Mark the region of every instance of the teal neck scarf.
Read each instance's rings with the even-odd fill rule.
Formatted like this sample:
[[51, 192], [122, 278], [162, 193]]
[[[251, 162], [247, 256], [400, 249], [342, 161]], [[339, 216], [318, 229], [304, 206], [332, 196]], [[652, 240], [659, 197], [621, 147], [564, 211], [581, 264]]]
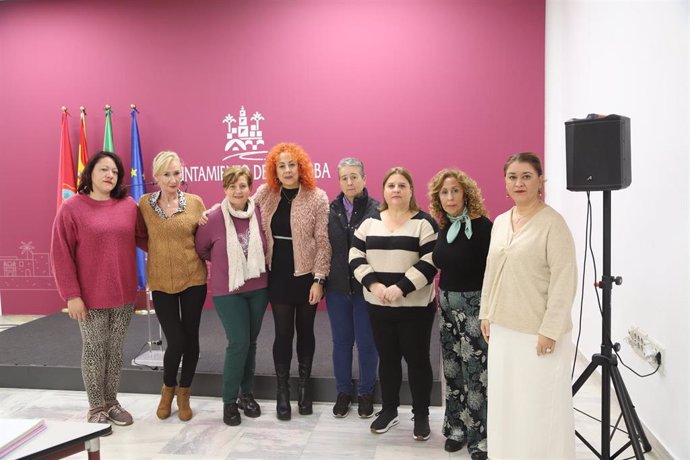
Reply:
[[467, 211], [467, 207], [465, 207], [462, 214], [456, 217], [446, 214], [451, 223], [447, 233], [447, 241], [450, 245], [457, 237], [460, 231], [461, 226], [464, 221], [465, 223], [465, 234], [467, 237], [467, 239], [471, 239], [472, 235], [472, 231], [471, 220], [469, 216]]

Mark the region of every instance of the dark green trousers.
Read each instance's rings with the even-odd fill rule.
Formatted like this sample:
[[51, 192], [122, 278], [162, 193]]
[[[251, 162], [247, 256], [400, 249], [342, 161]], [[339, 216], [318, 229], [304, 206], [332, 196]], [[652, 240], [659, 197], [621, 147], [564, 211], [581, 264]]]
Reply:
[[235, 402], [239, 394], [252, 393], [255, 368], [256, 344], [268, 302], [268, 289], [259, 289], [243, 293], [212, 297], [215, 308], [224, 328], [228, 342], [226, 349], [223, 378], [223, 402], [227, 404]]

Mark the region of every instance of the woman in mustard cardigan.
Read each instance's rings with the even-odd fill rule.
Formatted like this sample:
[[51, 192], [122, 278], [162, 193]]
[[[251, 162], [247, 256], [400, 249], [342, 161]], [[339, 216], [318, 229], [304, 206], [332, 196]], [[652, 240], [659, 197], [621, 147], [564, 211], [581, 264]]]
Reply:
[[[159, 187], [159, 191], [144, 195], [140, 198], [139, 207], [146, 223], [149, 239], [148, 246], [147, 277], [156, 313], [166, 338], [167, 346], [164, 357], [164, 379], [157, 415], [161, 420], [171, 415], [171, 404], [177, 389], [178, 418], [183, 421], [192, 419], [192, 411], [189, 403], [190, 389], [199, 357], [199, 328], [202, 310], [207, 291], [207, 276], [206, 265], [199, 257], [195, 249], [195, 235], [199, 220], [205, 208], [200, 197], [181, 191], [182, 171], [181, 161], [175, 152], [162, 151], [153, 159], [153, 176]], [[182, 368], [178, 387], [177, 372], [182, 360]]]
[[331, 249], [327, 230], [329, 207], [328, 199], [324, 191], [316, 187], [313, 166], [306, 152], [298, 144], [282, 143], [272, 148], [265, 159], [266, 183], [259, 187], [254, 197], [262, 212], [262, 226], [266, 235], [267, 247], [266, 259], [269, 269], [269, 297], [275, 322], [275, 339], [273, 347], [273, 355], [277, 378], [277, 417], [281, 420], [290, 420], [291, 414], [288, 383], [292, 356], [293, 337], [296, 330], [299, 379], [298, 404], [299, 414], [306, 415], [312, 413], [312, 403], [307, 391], [315, 348], [314, 321], [317, 305], [323, 296], [323, 287], [330, 268]]

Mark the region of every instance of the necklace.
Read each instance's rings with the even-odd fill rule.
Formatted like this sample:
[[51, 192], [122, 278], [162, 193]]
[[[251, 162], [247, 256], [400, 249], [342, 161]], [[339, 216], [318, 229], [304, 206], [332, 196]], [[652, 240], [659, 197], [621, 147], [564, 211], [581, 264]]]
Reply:
[[526, 215], [520, 216], [519, 215], [516, 210], [514, 214], [515, 214], [514, 219], [513, 219], [515, 224], [519, 224], [524, 217], [526, 217]]
[[513, 212], [513, 221], [515, 225], [518, 225], [523, 219], [526, 220], [532, 216], [534, 214], [535, 210], [539, 209], [539, 208], [538, 204], [537, 204], [522, 215], [519, 215], [519, 214], [516, 207]]
[[159, 202], [165, 206], [165, 209], [168, 209], [177, 208], [176, 204], [177, 198], [170, 200], [164, 200], [162, 196], [162, 194], [160, 198], [159, 197]]
[[[281, 188], [281, 194], [290, 205], [291, 203], [297, 195], [297, 193], [292, 197], [288, 196], [288, 195], [285, 191], [285, 189]], [[298, 191], [299, 193], [299, 190]]]

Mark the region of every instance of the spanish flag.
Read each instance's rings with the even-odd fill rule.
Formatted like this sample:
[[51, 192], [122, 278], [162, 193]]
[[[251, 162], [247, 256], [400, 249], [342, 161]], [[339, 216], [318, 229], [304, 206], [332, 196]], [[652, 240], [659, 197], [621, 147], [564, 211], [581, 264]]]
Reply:
[[88, 162], [89, 157], [88, 152], [86, 134], [85, 118], [86, 114], [83, 106], [79, 108], [81, 112], [80, 117], [80, 137], [78, 151], [77, 181], [77, 185], [79, 185], [81, 178], [81, 174], [85, 166]]

